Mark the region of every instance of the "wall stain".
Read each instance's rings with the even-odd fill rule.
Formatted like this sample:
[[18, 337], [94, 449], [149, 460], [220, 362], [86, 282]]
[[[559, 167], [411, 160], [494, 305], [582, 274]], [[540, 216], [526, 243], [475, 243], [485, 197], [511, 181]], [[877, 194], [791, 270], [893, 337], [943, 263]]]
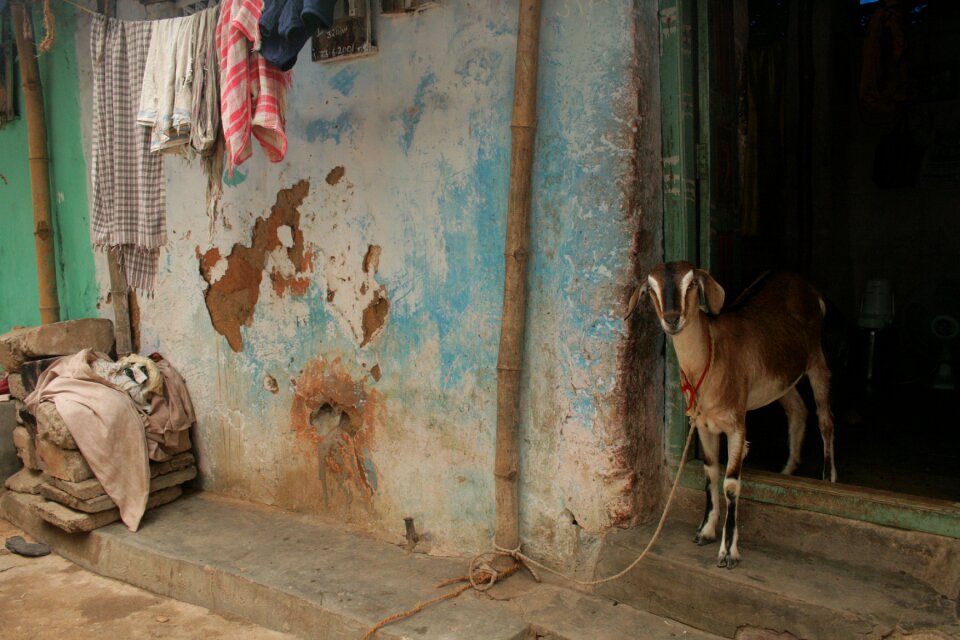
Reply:
[[337, 166], [328, 173], [326, 177], [326, 181], [329, 185], [333, 186], [339, 183], [345, 174], [345, 169], [341, 166]]
[[333, 140], [337, 145], [341, 144], [341, 137], [345, 133], [351, 138], [354, 128], [348, 113], [343, 113], [334, 120], [317, 119], [309, 123], [306, 128], [306, 140], [310, 142]]
[[345, 96], [349, 95], [353, 88], [356, 79], [359, 75], [358, 71], [347, 69], [343, 69], [330, 79], [330, 86], [340, 92]]
[[362, 318], [363, 338], [361, 346], [368, 344], [377, 333], [382, 329], [386, 322], [389, 310], [389, 302], [387, 298], [382, 295], [381, 291], [373, 291], [373, 298], [368, 306], [364, 309]]
[[[372, 299], [363, 312], [362, 317], [363, 339], [360, 346], [365, 346], [385, 325], [389, 312], [389, 301], [385, 295], [385, 287], [374, 291]], [[363, 272], [372, 276], [378, 272], [381, 247], [377, 245], [369, 245], [368, 250], [364, 257], [362, 266]], [[365, 294], [365, 287], [360, 291]]]
[[437, 79], [435, 74], [431, 73], [422, 76], [415, 93], [413, 105], [402, 112], [399, 116], [404, 132], [400, 139], [400, 143], [405, 155], [409, 154], [413, 141], [414, 135], [426, 108], [426, 96], [428, 92], [436, 83]]
[[[304, 295], [311, 281], [310, 273], [313, 268], [313, 251], [305, 248], [298, 207], [303, 203], [310, 186], [308, 180], [302, 180], [290, 188], [279, 191], [269, 217], [256, 219], [249, 247], [236, 242], [227, 256], [222, 256], [216, 246], [199, 256], [199, 271], [208, 285], [204, 295], [206, 305], [214, 328], [226, 338], [231, 348], [236, 352], [243, 351], [243, 340], [240, 327], [251, 324], [259, 295], [260, 286], [269, 253], [283, 247], [277, 230], [282, 226], [288, 226], [292, 232], [292, 245], [284, 249], [296, 272], [288, 277], [275, 268], [269, 274], [274, 291], [281, 297], [288, 291], [296, 295]], [[223, 258], [228, 262], [224, 275], [214, 282], [213, 269]]]
[[224, 185], [232, 187], [235, 187], [243, 183], [247, 177], [247, 173], [239, 169], [235, 168], [231, 174], [229, 170], [225, 170], [222, 179]]
[[376, 492], [375, 468], [365, 452], [369, 452], [382, 404], [381, 395], [374, 390], [367, 390], [363, 380], [356, 381], [344, 369], [339, 358], [329, 361], [317, 358], [308, 362], [295, 381], [295, 392], [291, 408], [291, 425], [305, 455], [317, 457], [319, 465], [319, 479], [322, 486], [324, 507], [329, 511], [338, 511], [358, 504], [368, 505]]

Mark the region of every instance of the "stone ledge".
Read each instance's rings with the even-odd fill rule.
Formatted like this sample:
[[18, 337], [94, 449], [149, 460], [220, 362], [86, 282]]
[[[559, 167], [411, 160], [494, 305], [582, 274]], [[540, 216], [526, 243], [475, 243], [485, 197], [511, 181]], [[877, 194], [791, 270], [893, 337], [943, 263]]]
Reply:
[[[25, 502], [34, 497], [10, 494], [0, 497], [0, 515], [54, 548], [57, 553], [97, 573], [158, 593], [218, 611], [239, 615], [266, 627], [308, 638], [320, 637], [330, 640], [358, 640], [375, 622], [437, 595], [436, 583], [465, 573], [467, 561], [412, 553], [356, 532], [347, 531], [320, 520], [264, 506], [201, 493], [184, 497], [146, 515], [139, 531], [133, 534], [120, 524], [111, 524], [83, 536], [69, 535], [42, 522]], [[521, 572], [483, 596], [470, 592], [383, 628], [375, 635], [379, 640], [477, 638], [488, 640], [528, 640], [534, 636], [554, 640], [621, 640], [632, 637], [647, 640], [719, 640], [715, 636], [604, 598], [536, 583]]]
[[16, 373], [24, 362], [40, 358], [72, 354], [87, 348], [107, 353], [112, 349], [114, 341], [113, 323], [109, 319], [89, 318], [59, 322], [27, 328], [16, 329], [0, 336], [0, 364], [9, 373]]
[[43, 473], [39, 470], [33, 470], [25, 467], [5, 480], [5, 487], [11, 491], [28, 494], [37, 495], [40, 493], [40, 485], [43, 484]]
[[94, 474], [83, 456], [80, 452], [61, 448], [46, 440], [37, 438], [35, 442], [41, 469], [49, 475], [73, 482], [78, 482], [92, 478]]
[[[43, 483], [39, 488], [40, 494], [49, 500], [56, 502], [75, 510], [86, 513], [94, 514], [113, 509], [117, 506], [110, 497], [104, 493], [88, 499], [80, 499], [50, 483]], [[195, 478], [197, 474], [196, 466], [184, 469], [156, 477], [151, 480], [149, 488], [151, 494], [171, 487], [180, 485]]]
[[37, 454], [36, 443], [29, 430], [24, 426], [18, 426], [13, 429], [13, 438], [14, 444], [25, 467], [32, 470], [40, 470], [40, 462]]
[[53, 402], [40, 402], [35, 413], [38, 436], [63, 449], [72, 450], [78, 450], [76, 443], [62, 417]]
[[[85, 513], [74, 510], [57, 502], [45, 500], [33, 503], [32, 509], [41, 518], [47, 522], [68, 533], [89, 532], [104, 526], [120, 520], [120, 512], [116, 508], [96, 513]], [[182, 490], [178, 485], [150, 494], [147, 504], [148, 510], [171, 502], [182, 495]]]
[[[44, 481], [79, 500], [90, 500], [106, 494], [100, 482], [94, 477], [80, 482], [72, 482], [49, 476]], [[191, 453], [184, 453], [164, 462], [150, 462], [151, 479], [195, 466], [195, 456]], [[155, 486], [152, 479], [150, 487], [154, 490], [161, 487]], [[194, 467], [193, 475], [181, 483], [194, 478], [196, 472]]]

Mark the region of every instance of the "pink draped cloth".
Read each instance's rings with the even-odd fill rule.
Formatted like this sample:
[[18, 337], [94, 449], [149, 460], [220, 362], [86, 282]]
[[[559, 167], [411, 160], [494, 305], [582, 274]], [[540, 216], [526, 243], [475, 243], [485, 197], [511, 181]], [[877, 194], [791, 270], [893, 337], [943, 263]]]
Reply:
[[138, 410], [130, 396], [124, 391], [94, 373], [90, 363], [102, 357], [88, 348], [76, 354], [63, 357], [41, 374], [34, 389], [24, 401], [29, 411], [34, 413], [41, 402], [53, 402], [87, 462], [107, 494], [118, 506], [122, 521], [132, 531], [136, 531], [145, 510], [149, 493], [150, 473], [147, 442], [145, 432], [147, 425], [146, 416]]

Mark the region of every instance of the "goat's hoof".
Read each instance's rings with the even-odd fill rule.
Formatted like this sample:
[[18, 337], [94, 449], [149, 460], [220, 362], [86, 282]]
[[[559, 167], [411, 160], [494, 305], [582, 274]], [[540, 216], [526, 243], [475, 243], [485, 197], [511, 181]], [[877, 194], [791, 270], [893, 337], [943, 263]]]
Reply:
[[709, 537], [703, 534], [698, 532], [693, 539], [693, 542], [700, 546], [708, 544], [715, 541], [715, 537]]
[[717, 564], [718, 567], [723, 568], [731, 569], [735, 568], [739, 561], [728, 552], [720, 557]]

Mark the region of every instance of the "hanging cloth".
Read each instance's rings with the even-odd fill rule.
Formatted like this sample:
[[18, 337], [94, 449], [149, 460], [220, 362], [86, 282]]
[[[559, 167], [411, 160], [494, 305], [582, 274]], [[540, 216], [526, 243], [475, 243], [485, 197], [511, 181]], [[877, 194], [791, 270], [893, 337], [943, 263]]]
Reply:
[[166, 201], [162, 157], [150, 152], [150, 131], [137, 124], [138, 101], [141, 94], [145, 65], [150, 43], [151, 27], [150, 22], [128, 22], [93, 16], [91, 31], [91, 50], [93, 61], [93, 120], [91, 178], [93, 194], [91, 224], [95, 248], [115, 251], [129, 286], [150, 293], [154, 289], [160, 248], [166, 241], [165, 212]]
[[260, 143], [270, 161], [279, 162], [284, 158], [287, 146], [285, 130], [286, 91], [291, 82], [290, 73], [281, 71], [266, 61], [259, 53], [260, 42], [258, 23], [263, 7], [263, 0], [223, 0], [216, 31], [216, 41], [220, 65], [221, 115], [225, 141], [228, 173], [248, 159], [252, 153], [250, 138], [252, 134]]
[[140, 98], [140, 105], [137, 118], [138, 123], [149, 128], [151, 132], [151, 151], [185, 151], [185, 146], [189, 143], [192, 120], [193, 94], [193, 56], [196, 16], [153, 21], [151, 37]]
[[152, 130], [151, 151], [186, 153], [188, 146], [202, 155], [210, 152], [215, 144], [219, 123], [217, 72], [216, 55], [213, 51], [214, 32], [218, 11], [216, 7], [186, 17], [152, 21], [152, 32], [140, 100], [138, 122]]
[[190, 144], [194, 151], [204, 156], [209, 156], [214, 152], [220, 125], [219, 94], [219, 71], [218, 58], [214, 40], [219, 10], [218, 6], [198, 13], [194, 22], [193, 78], [194, 88], [192, 106], [192, 125], [190, 137]]
[[285, 72], [293, 67], [302, 48], [318, 29], [328, 29], [332, 26], [336, 0], [264, 0], [264, 8], [259, 23], [261, 38], [261, 53], [266, 60]]
[[862, 66], [859, 91], [862, 106], [871, 112], [883, 114], [894, 113], [899, 105], [908, 100], [909, 81], [907, 73], [907, 41], [905, 29], [904, 4], [901, 0], [886, 0], [878, 5], [869, 23], [863, 47]]

